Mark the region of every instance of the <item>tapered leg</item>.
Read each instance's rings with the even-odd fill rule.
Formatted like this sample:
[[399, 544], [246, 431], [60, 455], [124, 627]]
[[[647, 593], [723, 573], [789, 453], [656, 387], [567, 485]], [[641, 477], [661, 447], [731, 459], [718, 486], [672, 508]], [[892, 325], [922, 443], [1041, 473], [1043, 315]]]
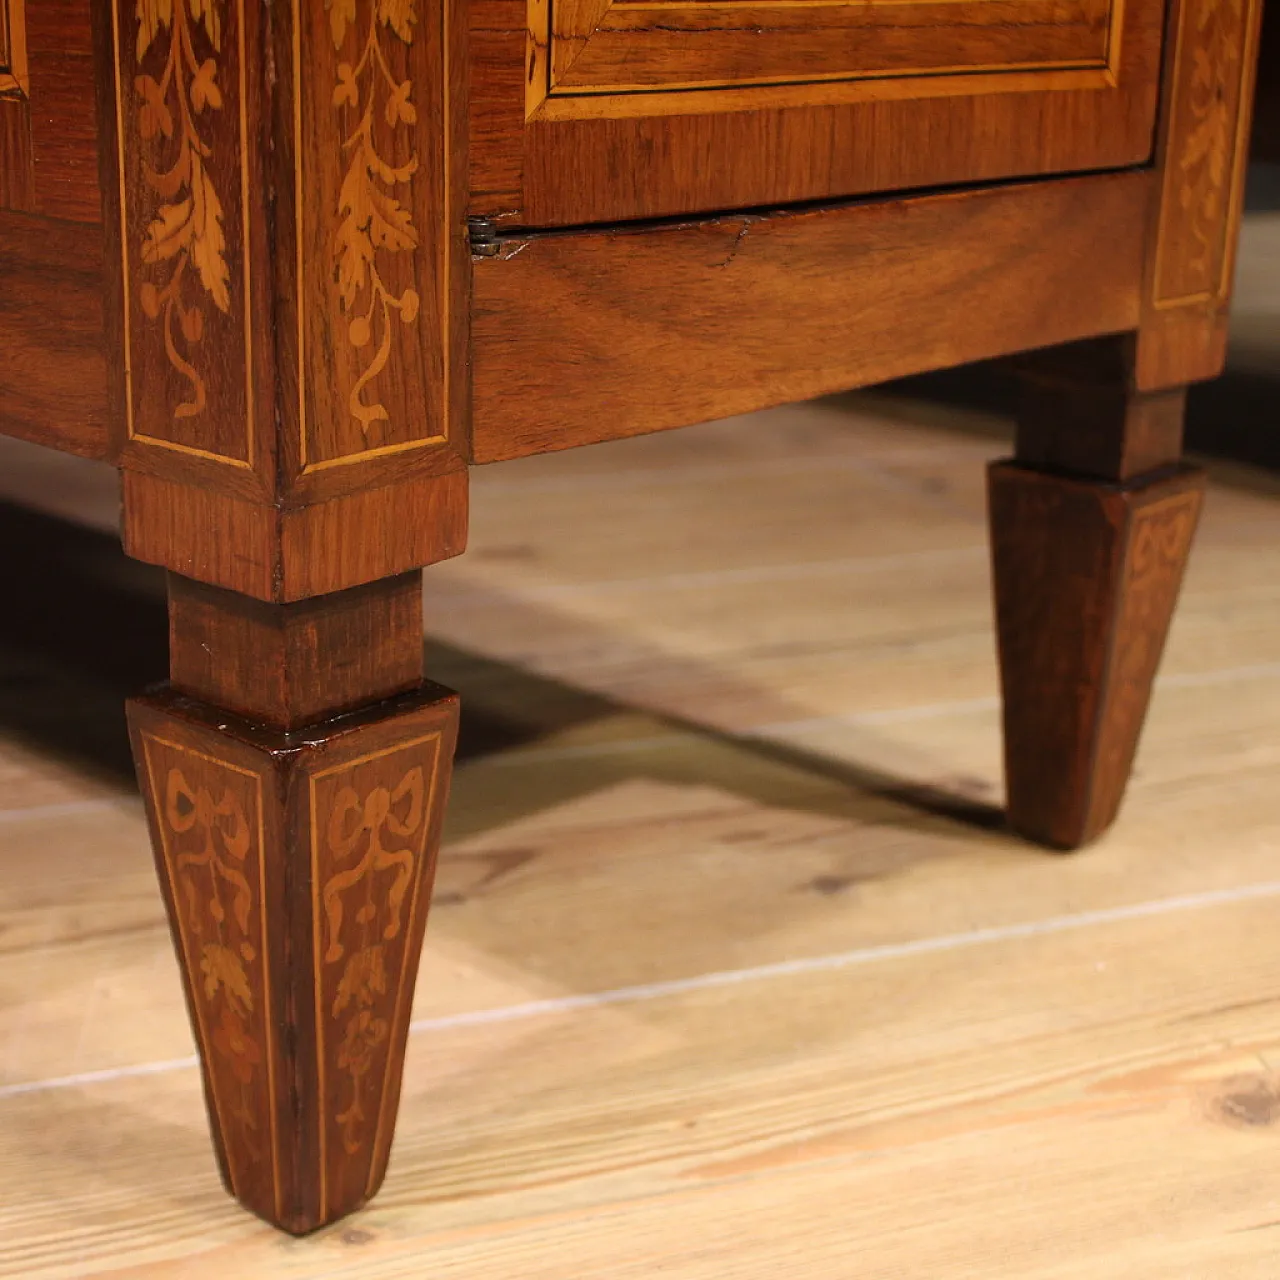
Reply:
[[171, 589], [173, 687], [129, 704], [130, 728], [157, 861], [202, 1064], [206, 1097], [224, 1182], [245, 1206], [289, 1232], [307, 1232], [356, 1208], [376, 1191], [385, 1172], [396, 1115], [407, 1029], [456, 737], [457, 696], [421, 681], [421, 609], [416, 575], [296, 605], [266, 605], [174, 578]]
[[1182, 394], [1138, 395], [1125, 389], [1125, 348], [1110, 341], [1041, 356], [1029, 369], [1015, 460], [994, 464], [988, 476], [997, 626], [1004, 710], [1005, 764], [1010, 826], [1030, 839], [1058, 848], [1076, 848], [1101, 834], [1113, 822], [1122, 801], [1200, 511], [1204, 485], [1203, 473], [1180, 463]]

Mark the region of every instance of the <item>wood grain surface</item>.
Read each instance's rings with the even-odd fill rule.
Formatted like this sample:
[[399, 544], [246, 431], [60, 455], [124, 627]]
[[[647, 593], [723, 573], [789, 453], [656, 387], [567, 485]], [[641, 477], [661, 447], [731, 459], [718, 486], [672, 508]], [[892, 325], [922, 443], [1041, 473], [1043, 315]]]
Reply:
[[301, 1235], [362, 1206], [382, 1182], [395, 1125], [409, 1016], [434, 874], [457, 727], [457, 697], [428, 684], [404, 697], [311, 728], [304, 740], [228, 717], [226, 712], [167, 693], [130, 702], [130, 730], [159, 872], [201, 1059], [210, 1116], [223, 1180], [235, 1198], [272, 1224]]
[[182, 694], [266, 725], [289, 730], [413, 689], [422, 680], [421, 576], [415, 571], [392, 578], [293, 604], [272, 605], [171, 574], [169, 578], [170, 684]]
[[1125, 482], [1181, 460], [1186, 404], [1185, 388], [1146, 393], [1132, 390], [1136, 342], [1132, 334], [1053, 347], [1026, 355], [1016, 361], [1021, 391], [1017, 419], [1016, 456], [1020, 463], [1041, 470], [1064, 472], [1110, 482]]
[[859, 6], [810, 0], [780, 4], [732, 3], [709, 8], [700, 3], [571, 1], [554, 7], [550, 44], [550, 87], [552, 94], [622, 92], [636, 89], [710, 87], [899, 75], [1107, 65], [1112, 13], [1108, 0], [1078, 0], [1066, 5], [1037, 0], [1020, 4], [999, 0]]
[[93, 224], [100, 222], [98, 99], [94, 71], [91, 0], [5, 0], [0, 25], [7, 33], [0, 36], [0, 209], [37, 213], [53, 218]]
[[460, 468], [442, 476], [421, 476], [313, 505], [285, 508], [245, 501], [193, 484], [184, 484], [132, 469], [123, 472], [123, 544], [130, 555], [196, 580], [265, 601], [283, 603], [355, 587], [461, 554], [466, 544], [468, 513], [467, 472]]
[[1114, 821], [1124, 794], [1200, 512], [1204, 475], [1191, 467], [1153, 473], [1125, 484], [1097, 483], [1002, 462], [990, 470], [992, 553], [1004, 712], [1007, 805], [1010, 825], [1022, 835], [1060, 849], [1073, 849], [1098, 837]]
[[20, 214], [0, 213], [0, 351], [0, 432], [91, 457], [106, 457], [111, 451], [102, 293], [102, 246], [99, 237], [71, 224], [50, 222]]
[[[1106, 41], [1105, 64], [1021, 71], [1009, 67], [1013, 44], [1036, 25], [1026, 7], [995, 36], [976, 25], [927, 50], [912, 16], [920, 6], [899, 6], [885, 21], [904, 47], [916, 46], [915, 70], [931, 67], [939, 74], [893, 74], [838, 80], [783, 76], [783, 83], [601, 93], [565, 88], [546, 97], [539, 76], [550, 76], [548, 6], [526, 0], [485, 0], [470, 7], [471, 72], [470, 213], [529, 226], [564, 226], [786, 204], [881, 192], [1144, 164], [1151, 157], [1164, 15], [1159, 0], [1132, 0], [1114, 11], [1121, 23]], [[593, 47], [612, 48], [603, 77], [697, 78], [679, 45], [696, 41], [700, 58], [727, 75], [759, 72], [761, 61], [805, 36], [820, 12], [842, 12], [850, 22], [874, 22], [885, 5], [830, 10], [806, 4], [771, 10], [762, 24], [737, 5], [707, 7], [665, 5], [648, 21], [658, 48], [649, 57], [649, 35], [633, 50], [625, 33], [569, 42], [573, 71], [590, 67]], [[950, 75], [937, 66], [990, 38], [1006, 44], [996, 72], [976, 66]], [[811, 31], [805, 55], [820, 74], [829, 74], [842, 38], [830, 32], [815, 46]], [[845, 42], [845, 70], [874, 53], [878, 41], [863, 32], [855, 51]], [[994, 9], [993, 5], [945, 5], [954, 22]], [[1063, 23], [1053, 41], [1070, 25], [1071, 9], [1059, 4], [1048, 21]], [[617, 3], [603, 19], [627, 25], [630, 6]], [[737, 13], [760, 37], [733, 33]], [[587, 2], [582, 11], [599, 15], [605, 7]], [[680, 34], [689, 25], [705, 28], [700, 35]], [[789, 22], [799, 29], [791, 35], [776, 28]]]
[[499, 255], [476, 262], [473, 275], [473, 457], [487, 461], [678, 426], [972, 360], [1136, 326], [1149, 176], [1134, 173], [764, 216], [746, 215], [667, 227], [502, 239]]

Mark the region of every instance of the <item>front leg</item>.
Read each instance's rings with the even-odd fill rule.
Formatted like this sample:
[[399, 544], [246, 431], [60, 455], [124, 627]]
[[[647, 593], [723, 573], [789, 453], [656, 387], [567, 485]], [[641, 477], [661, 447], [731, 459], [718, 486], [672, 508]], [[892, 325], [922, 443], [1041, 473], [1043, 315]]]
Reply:
[[455, 697], [423, 681], [420, 568], [461, 552], [466, 540], [466, 323], [469, 261], [465, 217], [465, 24], [454, 0], [272, 4], [186, 0], [136, 6], [96, 0], [105, 135], [108, 327], [126, 551], [171, 571], [171, 688], [130, 705], [133, 745], [198, 1045], [223, 1174], [235, 1196], [271, 1222], [301, 1233], [359, 1206], [381, 1181], [394, 1123], [404, 1042], [455, 735]]
[[1044, 353], [1029, 363], [1014, 460], [993, 465], [989, 479], [993, 564], [1004, 715], [1005, 759], [1009, 825], [1027, 838], [1058, 848], [1076, 848], [1109, 828], [1123, 797], [1202, 503], [1204, 473], [1180, 463], [1184, 392], [1137, 393], [1128, 388], [1128, 346], [1115, 339]]
[[131, 702], [128, 718], [159, 871], [202, 1065], [205, 1093], [224, 1182], [245, 1206], [289, 1232], [307, 1232], [358, 1207], [375, 1192], [385, 1172], [394, 1126], [409, 1018], [456, 738], [457, 696], [422, 680], [421, 576], [415, 573], [293, 606], [261, 603], [175, 577], [171, 580], [172, 684], [167, 691]]
[[1124, 791], [1201, 504], [1203, 476], [1179, 465], [1186, 384], [1217, 375], [1223, 366], [1261, 9], [1260, 3], [1220, 4], [1213, 0], [1171, 0], [1161, 119], [1153, 157], [1150, 222], [1136, 333], [1042, 353], [1030, 362], [1014, 461], [992, 469], [990, 490], [1010, 823], [1020, 833], [1056, 847], [1073, 848], [1101, 834], [1114, 819]]

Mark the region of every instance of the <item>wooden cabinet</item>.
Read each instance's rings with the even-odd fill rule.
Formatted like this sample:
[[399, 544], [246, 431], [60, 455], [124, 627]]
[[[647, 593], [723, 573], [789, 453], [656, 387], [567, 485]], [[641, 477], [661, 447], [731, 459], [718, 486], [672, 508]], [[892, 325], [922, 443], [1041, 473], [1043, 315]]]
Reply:
[[290, 1231], [306, 1231], [351, 1211], [378, 1188], [391, 1142], [406, 1029], [455, 735], [457, 699], [424, 680], [419, 569], [465, 549], [471, 465], [682, 425], [981, 358], [1022, 354], [1028, 389], [1013, 460], [990, 474], [1011, 827], [1036, 841], [1070, 849], [1103, 833], [1119, 806], [1200, 507], [1203, 477], [1180, 462], [1184, 386], [1222, 368], [1261, 0], [331, 0], [25, 0], [0, 1], [0, 431], [113, 461], [121, 468], [125, 550], [170, 571], [171, 690], [132, 705], [133, 738], [226, 1185], [247, 1206]]

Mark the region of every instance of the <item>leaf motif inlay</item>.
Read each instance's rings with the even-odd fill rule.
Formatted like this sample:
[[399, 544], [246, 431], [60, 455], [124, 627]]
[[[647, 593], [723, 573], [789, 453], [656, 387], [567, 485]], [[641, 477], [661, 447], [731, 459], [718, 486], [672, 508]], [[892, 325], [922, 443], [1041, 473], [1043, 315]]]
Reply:
[[1239, 60], [1231, 51], [1238, 45], [1245, 18], [1242, 0], [1201, 0], [1195, 19], [1197, 45], [1191, 54], [1187, 96], [1190, 124], [1181, 142], [1178, 167], [1181, 180], [1177, 202], [1187, 215], [1193, 244], [1189, 265], [1198, 275], [1209, 275], [1223, 227], [1234, 155], [1235, 112], [1232, 108], [1231, 79], [1239, 75]]
[[[208, 404], [206, 382], [193, 363], [192, 349], [200, 344], [205, 331], [205, 300], [224, 313], [230, 313], [230, 273], [226, 259], [225, 212], [208, 164], [214, 154], [197, 118], [224, 109], [223, 94], [217, 80], [223, 35], [222, 0], [136, 0], [138, 74], [135, 81], [139, 135], [152, 151], [142, 166], [145, 183], [158, 199], [140, 245], [141, 264], [154, 270], [139, 288], [139, 303], [147, 319], [161, 324], [167, 360], [188, 384], [190, 394], [173, 408], [176, 420], [200, 415]], [[143, 69], [144, 57], [158, 74]]]
[[355, 58], [339, 61], [332, 105], [348, 121], [341, 144], [346, 166], [338, 197], [338, 224], [333, 243], [334, 279], [350, 345], [362, 353], [361, 371], [348, 397], [348, 408], [366, 436], [375, 423], [391, 419], [373, 384], [390, 360], [395, 319], [406, 326], [414, 323], [420, 310], [420, 295], [411, 285], [398, 293], [385, 282], [384, 264], [391, 255], [413, 254], [420, 244], [410, 205], [418, 158], [413, 150], [404, 164], [391, 164], [379, 149], [374, 122], [380, 118], [391, 130], [412, 129], [417, 120], [410, 79], [399, 79], [391, 68], [383, 42], [393, 38], [411, 46], [417, 17], [415, 0], [366, 0], [367, 24], [361, 40], [350, 40], [357, 23], [357, 0], [326, 0], [335, 50], [341, 55], [349, 42], [359, 50]]
[[[194, 967], [198, 955], [199, 977], [191, 973], [197, 999], [203, 999], [209, 1031], [207, 1049], [220, 1059], [236, 1083], [223, 1082], [230, 1113], [242, 1122], [246, 1149], [256, 1157], [256, 1146], [250, 1136], [258, 1127], [253, 1098], [255, 1076], [265, 1057], [255, 1034], [255, 989], [249, 966], [256, 970], [261, 958], [253, 942], [253, 911], [261, 911], [244, 867], [255, 846], [250, 824], [243, 806], [230, 787], [217, 796], [205, 782], [191, 783], [181, 768], [172, 767], [166, 777], [162, 818], [170, 833], [173, 883], [181, 901], [175, 902]], [[230, 897], [230, 913], [223, 901]]]
[[[364, 1084], [391, 1032], [383, 1001], [390, 988], [385, 946], [398, 937], [404, 925], [405, 898], [417, 869], [417, 839], [426, 821], [426, 781], [422, 767], [413, 767], [392, 787], [376, 786], [363, 798], [350, 786], [341, 787], [334, 799], [326, 839], [335, 864], [355, 863], [327, 877], [322, 893], [328, 943], [322, 959], [327, 966], [345, 962], [328, 1014], [343, 1027], [336, 1063], [349, 1080], [349, 1102], [334, 1118], [342, 1129], [344, 1146], [350, 1155], [359, 1151], [365, 1135]], [[348, 900], [360, 903], [353, 916], [348, 916]], [[348, 935], [356, 937], [349, 948]]]

